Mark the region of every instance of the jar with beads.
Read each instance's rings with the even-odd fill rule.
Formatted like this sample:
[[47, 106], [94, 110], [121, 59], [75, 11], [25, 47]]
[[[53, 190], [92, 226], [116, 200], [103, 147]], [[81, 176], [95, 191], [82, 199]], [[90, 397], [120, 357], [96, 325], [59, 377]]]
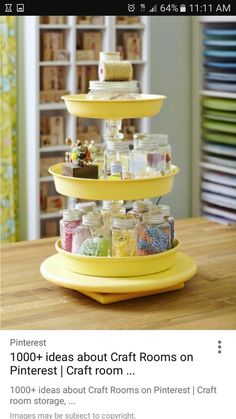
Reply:
[[134, 219], [127, 216], [121, 216], [113, 218], [112, 223], [112, 256], [116, 257], [120, 257], [137, 256], [137, 230], [134, 221]]
[[72, 240], [73, 234], [76, 228], [81, 224], [82, 220], [82, 212], [78, 209], [64, 209], [62, 212], [63, 217], [60, 221], [60, 231], [61, 243], [63, 250], [70, 252], [72, 251]]
[[72, 253], [73, 253], [85, 256], [103, 256], [105, 257], [110, 255], [110, 232], [108, 228], [104, 225], [102, 216], [101, 212], [96, 211], [90, 212], [82, 216], [82, 224], [76, 228], [73, 235], [72, 246]]
[[139, 228], [138, 235], [138, 239], [137, 252], [139, 256], [151, 255], [166, 251], [170, 248], [170, 227], [168, 223], [164, 221], [164, 218], [162, 213], [158, 211], [151, 211], [143, 215], [143, 221]]

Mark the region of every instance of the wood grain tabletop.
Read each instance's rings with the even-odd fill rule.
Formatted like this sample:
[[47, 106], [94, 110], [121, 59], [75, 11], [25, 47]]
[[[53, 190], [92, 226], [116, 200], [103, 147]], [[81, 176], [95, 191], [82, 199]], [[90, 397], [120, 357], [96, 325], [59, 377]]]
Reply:
[[181, 242], [181, 250], [196, 259], [198, 266], [198, 273], [188, 282], [182, 290], [108, 305], [104, 306], [75, 291], [59, 287], [48, 282], [41, 277], [39, 270], [41, 262], [47, 257], [55, 253], [54, 238], [5, 245], [2, 249], [2, 318], [1, 329], [14, 329], [130, 329], [236, 329], [236, 231], [235, 227], [220, 225], [201, 218], [177, 220], [176, 225], [177, 236]]

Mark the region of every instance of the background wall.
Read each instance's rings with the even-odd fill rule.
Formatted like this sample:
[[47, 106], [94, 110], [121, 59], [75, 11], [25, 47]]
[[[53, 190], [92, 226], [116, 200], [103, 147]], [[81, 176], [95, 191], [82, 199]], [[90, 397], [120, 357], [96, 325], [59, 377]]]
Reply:
[[175, 178], [174, 191], [167, 197], [165, 197], [161, 200], [170, 204], [175, 217], [181, 218], [190, 216], [191, 212], [191, 137], [192, 133], [191, 124], [191, 106], [192, 100], [191, 95], [192, 83], [191, 79], [192, 71], [191, 61], [192, 49], [191, 41], [192, 37], [192, 22], [191, 17], [163, 17], [151, 17], [151, 92], [167, 95], [167, 99], [159, 115], [153, 118], [151, 124], [152, 132], [163, 132], [169, 134], [169, 140], [172, 146], [174, 159], [174, 163], [181, 168], [181, 173]]

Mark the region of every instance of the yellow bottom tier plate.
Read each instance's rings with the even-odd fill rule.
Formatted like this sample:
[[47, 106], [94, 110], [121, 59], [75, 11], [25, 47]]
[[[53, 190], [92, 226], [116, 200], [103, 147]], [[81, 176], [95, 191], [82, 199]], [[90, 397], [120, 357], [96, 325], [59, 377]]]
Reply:
[[[193, 277], [197, 270], [196, 262], [190, 257], [178, 251], [176, 263], [172, 268], [160, 273], [130, 278], [107, 277], [89, 276], [71, 272], [65, 269], [61, 266], [59, 254], [54, 255], [46, 259], [41, 265], [40, 270], [43, 277], [47, 280], [57, 285], [75, 290], [86, 294], [100, 302], [106, 303], [106, 300], [101, 296], [100, 301], [94, 293], [104, 294], [108, 294], [107, 298], [107, 302], [113, 302], [145, 295], [174, 290], [183, 286], [183, 283]], [[115, 299], [115, 294], [130, 294], [125, 298]], [[136, 295], [131, 296], [132, 293]]]

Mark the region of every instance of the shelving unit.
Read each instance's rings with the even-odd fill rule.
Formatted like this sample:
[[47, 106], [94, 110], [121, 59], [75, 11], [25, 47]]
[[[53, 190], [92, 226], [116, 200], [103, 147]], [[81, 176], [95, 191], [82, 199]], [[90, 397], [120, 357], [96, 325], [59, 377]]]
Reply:
[[[137, 60], [132, 60], [135, 76], [140, 82], [141, 91], [149, 92], [150, 69], [149, 64], [149, 17], [141, 17], [141, 24], [116, 25], [116, 16], [104, 16], [104, 24], [77, 24], [77, 16], [68, 16], [65, 24], [52, 24], [40, 23], [40, 17], [24, 16], [24, 41], [27, 46], [27, 39], [31, 38], [34, 48], [25, 50], [24, 62], [26, 119], [26, 133], [27, 188], [26, 195], [27, 199], [26, 210], [28, 214], [27, 223], [28, 239], [36, 239], [42, 236], [43, 227], [41, 220], [52, 218], [52, 214], [45, 212], [43, 218], [40, 209], [40, 183], [45, 182], [45, 178], [39, 178], [40, 159], [43, 154], [52, 157], [56, 154], [61, 153], [62, 161], [66, 148], [61, 145], [40, 146], [40, 116], [64, 116], [64, 137], [77, 138], [77, 123], [75, 118], [65, 112], [65, 106], [62, 101], [54, 103], [40, 103], [40, 72], [46, 68], [60, 67], [65, 69], [66, 90], [72, 93], [78, 93], [78, 68], [97, 66], [99, 61], [78, 61], [76, 56], [77, 34], [89, 31], [99, 31], [101, 34], [103, 50], [115, 50], [118, 34], [129, 31], [135, 31], [140, 34], [142, 46], [141, 58]], [[48, 31], [64, 33], [64, 47], [69, 53], [69, 61], [62, 61], [42, 60], [41, 47], [41, 34]], [[136, 131], [149, 131], [149, 121], [146, 119], [135, 121]], [[104, 126], [100, 120], [89, 120], [86, 124], [97, 124], [102, 135]], [[55, 219], [60, 216], [59, 212], [54, 212]], [[46, 182], [51, 182], [48, 177]]]
[[[192, 211], [193, 215], [200, 215], [220, 223], [236, 223], [236, 103], [236, 92], [229, 90], [231, 85], [233, 91], [236, 80], [236, 17], [205, 16], [201, 18], [194, 18], [193, 25], [193, 40], [194, 44], [193, 65], [194, 72], [193, 77], [193, 144], [192, 153], [193, 157], [192, 164]], [[231, 30], [231, 34], [222, 34], [222, 30]], [[231, 62], [232, 68], [229, 70], [224, 66]], [[235, 56], [229, 59], [229, 52]], [[229, 74], [233, 82], [230, 86]], [[208, 32], [216, 29], [218, 33]], [[199, 63], [199, 54], [202, 58]], [[231, 39], [231, 44], [226, 42]]]

